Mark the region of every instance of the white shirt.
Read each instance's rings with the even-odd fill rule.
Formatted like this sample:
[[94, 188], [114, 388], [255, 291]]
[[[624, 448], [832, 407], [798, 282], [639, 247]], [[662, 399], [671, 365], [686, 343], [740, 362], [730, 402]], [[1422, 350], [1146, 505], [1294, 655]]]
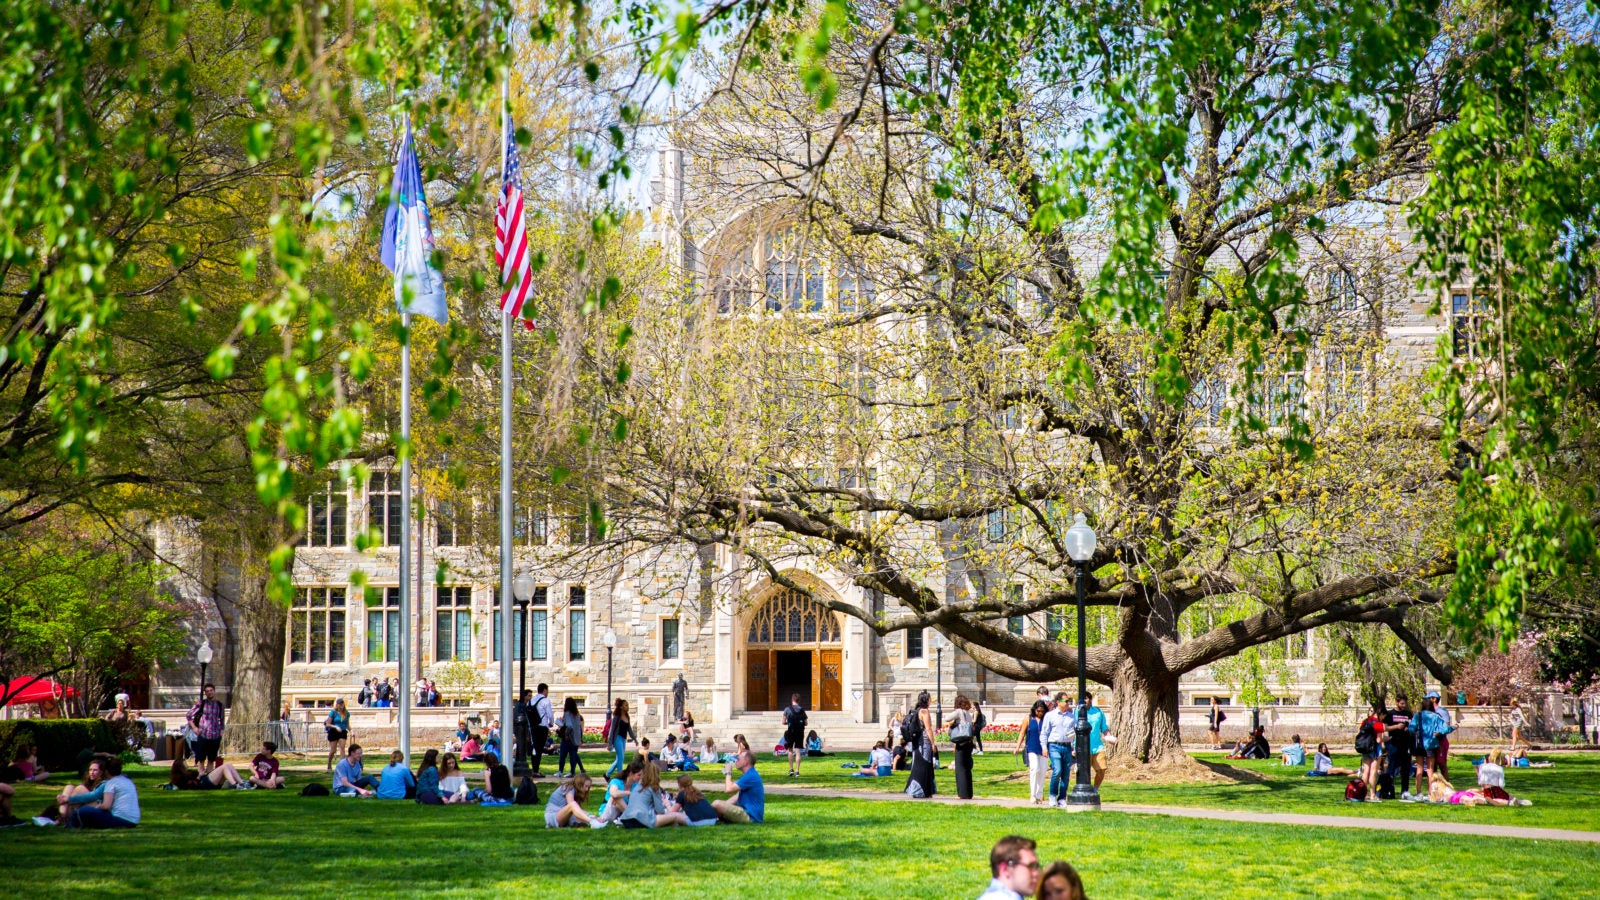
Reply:
[[718, 753], [714, 750], [704, 750], [700, 752], [699, 761], [702, 764], [714, 764], [718, 762]]
[[1040, 739], [1042, 744], [1060, 743], [1071, 744], [1075, 741], [1074, 718], [1071, 712], [1062, 712], [1057, 709], [1051, 709], [1043, 718], [1040, 731]]
[[537, 717], [537, 724], [542, 727], [551, 728], [554, 722], [552, 705], [547, 695], [536, 694], [533, 701], [534, 712]]
[[892, 766], [892, 754], [887, 749], [881, 748], [877, 748], [872, 751], [870, 755], [869, 765], [872, 767], [887, 767]]
[[141, 812], [135, 784], [124, 775], [117, 775], [108, 780], [105, 787], [105, 794], [111, 797], [110, 814], [119, 819], [136, 824], [141, 821]]
[[1486, 762], [1478, 767], [1478, 784], [1485, 787], [1492, 786], [1504, 788], [1504, 767], [1495, 764]]
[[669, 764], [676, 764], [682, 762], [682, 754], [677, 743], [664, 744], [660, 755], [662, 761]]
[[1331, 770], [1332, 766], [1332, 761], [1330, 757], [1320, 752], [1315, 753], [1314, 758], [1313, 771], [1325, 772]]
[[467, 783], [465, 777], [459, 774], [454, 774], [440, 780], [440, 791], [442, 796], [452, 796], [463, 792]]
[[999, 879], [995, 878], [991, 880], [986, 890], [979, 896], [977, 900], [1024, 900], [1023, 896], [1004, 885]]

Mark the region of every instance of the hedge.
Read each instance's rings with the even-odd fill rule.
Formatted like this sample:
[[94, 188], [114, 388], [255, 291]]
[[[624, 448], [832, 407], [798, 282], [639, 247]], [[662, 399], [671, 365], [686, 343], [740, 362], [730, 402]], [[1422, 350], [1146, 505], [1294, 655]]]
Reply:
[[17, 746], [24, 743], [36, 745], [39, 765], [53, 772], [71, 772], [77, 769], [79, 755], [86, 750], [116, 752], [121, 749], [115, 729], [105, 719], [28, 719], [0, 722], [0, 766], [7, 765], [12, 760]]

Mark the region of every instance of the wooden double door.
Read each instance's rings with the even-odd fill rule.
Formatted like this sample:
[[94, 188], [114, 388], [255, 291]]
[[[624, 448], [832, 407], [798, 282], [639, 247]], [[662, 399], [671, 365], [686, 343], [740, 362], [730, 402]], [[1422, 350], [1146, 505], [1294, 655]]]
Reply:
[[799, 693], [804, 708], [821, 711], [838, 711], [842, 709], [842, 650], [838, 648], [808, 648], [793, 649], [754, 646], [747, 649], [747, 708], [752, 711], [780, 710], [787, 706], [792, 694]]

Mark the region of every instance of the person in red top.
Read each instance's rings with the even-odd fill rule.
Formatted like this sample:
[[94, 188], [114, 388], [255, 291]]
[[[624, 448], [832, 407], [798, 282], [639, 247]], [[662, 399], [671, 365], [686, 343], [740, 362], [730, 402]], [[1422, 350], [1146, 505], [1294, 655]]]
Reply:
[[[1384, 717], [1386, 710], [1382, 700], [1373, 703], [1371, 713], [1363, 721], [1358, 732], [1356, 749], [1361, 756], [1360, 777], [1366, 783], [1368, 790], [1368, 800], [1378, 801], [1377, 790], [1378, 778], [1386, 748], [1386, 739]], [[1371, 746], [1366, 746], [1369, 733], [1371, 737]]]
[[259, 788], [268, 789], [281, 789], [284, 785], [283, 779], [279, 774], [279, 762], [275, 756], [277, 745], [270, 740], [262, 743], [262, 752], [257, 754], [250, 763], [252, 772], [249, 782]]

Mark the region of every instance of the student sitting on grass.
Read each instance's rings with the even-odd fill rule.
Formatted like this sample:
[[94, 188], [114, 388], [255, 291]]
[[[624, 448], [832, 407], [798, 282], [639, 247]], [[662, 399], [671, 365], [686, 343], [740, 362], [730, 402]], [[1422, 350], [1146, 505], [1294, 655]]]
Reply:
[[815, 729], [809, 731], [805, 741], [805, 755], [808, 757], [822, 757], [830, 755], [822, 750], [822, 740]]
[[[712, 803], [720, 819], [731, 824], [741, 824], [762, 823], [764, 819], [764, 784], [756, 768], [753, 754], [746, 750], [741, 752], [735, 762], [724, 767], [726, 798]], [[736, 782], [732, 773], [736, 768], [741, 773]]]
[[660, 770], [654, 763], [646, 763], [629, 788], [629, 798], [619, 821], [623, 828], [654, 828], [688, 824], [682, 813], [668, 812], [665, 805], [665, 799], [660, 784]]
[[884, 777], [892, 774], [893, 764], [893, 757], [882, 740], [876, 742], [869, 756], [869, 761], [853, 774], [853, 777]]
[[251, 776], [248, 782], [257, 788], [270, 789], [282, 789], [285, 783], [279, 772], [279, 762], [275, 756], [277, 745], [270, 740], [262, 743], [262, 752], [257, 754], [251, 762]]
[[637, 756], [608, 781], [607, 790], [598, 814], [591, 822], [591, 826], [597, 828], [603, 827], [619, 819], [626, 807], [630, 794], [631, 785], [635, 782], [647, 763]]
[[664, 742], [660, 756], [662, 767], [668, 770], [681, 769], [685, 771], [697, 770], [690, 756], [684, 753], [675, 735], [669, 733]]
[[58, 824], [64, 824], [71, 811], [70, 801], [79, 797], [88, 797], [83, 802], [97, 802], [103, 795], [103, 787], [106, 776], [99, 761], [103, 754], [98, 754], [87, 765], [83, 779], [79, 784], [66, 787], [56, 795], [52, 812], [47, 810], [43, 816], [55, 819]]
[[1286, 766], [1300, 766], [1305, 764], [1305, 749], [1301, 741], [1300, 735], [1296, 734], [1292, 736], [1292, 743], [1281, 748], [1282, 764]]
[[431, 748], [425, 753], [416, 776], [416, 799], [421, 803], [437, 804], [443, 802], [440, 793], [440, 775], [438, 765], [439, 751]]
[[910, 762], [910, 750], [908, 742], [902, 737], [892, 753], [891, 757], [894, 771], [909, 771], [911, 767]]
[[377, 787], [377, 782], [370, 776], [363, 775], [363, 751], [359, 744], [352, 744], [348, 749], [345, 757], [335, 768], [333, 779], [333, 794], [337, 796], [350, 796], [369, 797], [373, 796], [373, 789]]
[[591, 819], [582, 807], [591, 792], [592, 781], [587, 774], [578, 774], [563, 782], [552, 791], [546, 806], [544, 818], [546, 828], [562, 828], [591, 826]]
[[14, 753], [12, 762], [7, 769], [6, 779], [8, 783], [23, 782], [39, 782], [49, 777], [50, 773], [37, 765], [37, 751], [35, 745], [24, 743], [18, 745]]
[[515, 797], [507, 767], [503, 765], [494, 753], [485, 753], [484, 789], [471, 791], [471, 795], [474, 801], [482, 805], [499, 805], [510, 804]]
[[380, 773], [380, 782], [376, 794], [377, 799], [394, 800], [407, 799], [408, 792], [416, 788], [416, 779], [405, 762], [405, 756], [401, 751], [395, 750], [390, 755], [389, 762]]
[[169, 789], [188, 790], [212, 790], [219, 789], [225, 784], [235, 789], [253, 789], [254, 785], [246, 783], [232, 764], [219, 761], [210, 772], [204, 773], [198, 770], [188, 768], [184, 759], [175, 759], [169, 771]]
[[483, 761], [484, 757], [483, 747], [477, 734], [469, 734], [463, 744], [460, 752], [462, 761], [477, 762]]
[[457, 755], [453, 753], [445, 753], [441, 759], [439, 774], [439, 793], [446, 804], [470, 803], [474, 801], [465, 776], [460, 767]]
[[1488, 803], [1495, 805], [1506, 805], [1527, 806], [1532, 802], [1524, 798], [1513, 798], [1505, 789], [1505, 770], [1508, 760], [1506, 751], [1500, 748], [1494, 748], [1478, 769], [1478, 777], [1479, 791]]
[[107, 779], [95, 789], [99, 796], [97, 800], [88, 800], [89, 794], [81, 794], [68, 798], [67, 804], [71, 809], [67, 822], [69, 827], [87, 829], [133, 828], [141, 821], [141, 812], [135, 784], [122, 773], [122, 761], [114, 756], [102, 755], [99, 764]]
[[689, 826], [706, 826], [718, 824], [719, 819], [718, 814], [711, 803], [695, 785], [690, 775], [680, 775], [677, 781], [679, 791], [674, 802], [674, 811], [681, 812]]
[[713, 738], [707, 737], [704, 743], [704, 747], [699, 756], [699, 765], [704, 766], [716, 765], [719, 761], [719, 755]]
[[1311, 769], [1304, 774], [1308, 776], [1347, 776], [1357, 774], [1355, 770], [1346, 768], [1335, 767], [1332, 762], [1327, 743], [1319, 743]]

